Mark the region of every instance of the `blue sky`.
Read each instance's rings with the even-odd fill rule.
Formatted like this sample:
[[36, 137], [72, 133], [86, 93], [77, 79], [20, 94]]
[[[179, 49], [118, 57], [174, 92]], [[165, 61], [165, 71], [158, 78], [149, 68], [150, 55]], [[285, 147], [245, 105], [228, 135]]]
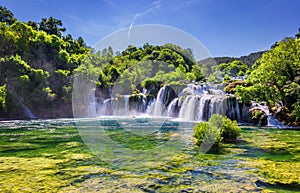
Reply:
[[16, 18], [22, 21], [39, 21], [43, 18], [47, 18], [51, 16], [62, 20], [64, 25], [67, 29], [66, 33], [70, 33], [74, 37], [82, 36], [88, 45], [92, 46], [108, 35], [118, 30], [132, 26], [144, 24], [159, 24], [171, 26], [181, 29], [190, 34], [203, 43], [213, 56], [237, 56], [248, 55], [249, 53], [268, 49], [274, 42], [279, 41], [285, 37], [294, 36], [300, 27], [300, 0], [187, 0], [134, 0], [130, 1], [122, 0], [88, 0], [84, 1], [58, 0], [0, 0], [0, 5], [5, 6], [13, 12]]

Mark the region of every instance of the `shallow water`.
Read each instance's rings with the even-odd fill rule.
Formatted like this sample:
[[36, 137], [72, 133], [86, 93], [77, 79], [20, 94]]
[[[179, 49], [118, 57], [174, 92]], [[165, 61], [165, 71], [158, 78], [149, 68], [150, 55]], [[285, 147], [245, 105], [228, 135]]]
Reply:
[[300, 130], [250, 127], [242, 126], [242, 135], [237, 144], [224, 144], [219, 148], [205, 152], [194, 146], [192, 136], [192, 128], [195, 123], [181, 122], [165, 118], [107, 118], [93, 119], [68, 119], [46, 120], [16, 121], [0, 121], [0, 192], [300, 192]]

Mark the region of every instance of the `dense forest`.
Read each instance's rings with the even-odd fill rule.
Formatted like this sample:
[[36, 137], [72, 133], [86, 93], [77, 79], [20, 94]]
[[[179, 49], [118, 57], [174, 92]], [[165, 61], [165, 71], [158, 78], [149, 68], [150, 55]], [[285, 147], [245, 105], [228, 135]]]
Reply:
[[[35, 116], [41, 118], [72, 117], [72, 89], [74, 77], [83, 76], [91, 80], [96, 86], [98, 91], [106, 91], [115, 86], [116, 82], [126, 82], [127, 88], [122, 88], [124, 93], [128, 94], [141, 92], [146, 88], [155, 87], [159, 88], [162, 84], [184, 84], [192, 82], [213, 82], [227, 84], [226, 91], [237, 95], [240, 99], [240, 103], [250, 105], [252, 101], [265, 102], [281, 121], [285, 121], [285, 124], [297, 125], [300, 119], [300, 41], [298, 32], [295, 38], [289, 37], [275, 43], [269, 50], [255, 53], [238, 58], [223, 57], [211, 58], [200, 61], [194, 59], [192, 50], [188, 48], [182, 48], [176, 45], [168, 44], [156, 46], [146, 43], [141, 47], [129, 46], [124, 51], [117, 53], [110, 47], [100, 51], [96, 51], [86, 45], [81, 37], [75, 39], [69, 34], [65, 35], [66, 31], [61, 21], [52, 17], [43, 19], [39, 22], [32, 21], [24, 22], [19, 21], [14, 17], [13, 13], [4, 7], [0, 7], [0, 118], [27, 118]], [[32, 115], [28, 116], [29, 110]]]

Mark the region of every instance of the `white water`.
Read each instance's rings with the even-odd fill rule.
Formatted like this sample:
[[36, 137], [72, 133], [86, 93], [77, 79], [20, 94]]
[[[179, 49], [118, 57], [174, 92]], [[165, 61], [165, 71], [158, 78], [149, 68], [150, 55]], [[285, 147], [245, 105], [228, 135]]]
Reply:
[[[97, 112], [99, 116], [115, 115], [118, 116], [130, 116], [143, 115], [160, 117], [163, 116], [173, 117], [183, 121], [206, 121], [214, 114], [220, 114], [236, 120], [240, 121], [242, 117], [246, 116], [247, 112], [242, 111], [242, 116], [237, 99], [232, 95], [225, 94], [221, 89], [223, 88], [219, 85], [201, 85], [189, 84], [178, 93], [178, 97], [176, 94], [171, 94], [173, 88], [163, 85], [158, 92], [157, 96], [153, 99], [146, 97], [146, 94], [132, 95], [121, 95], [116, 98], [104, 99], [102, 103], [98, 103], [99, 106]], [[143, 90], [145, 94], [149, 91]]]
[[197, 120], [202, 121], [206, 121], [206, 120], [205, 116], [206, 118], [208, 113], [209, 101], [210, 103], [209, 99], [210, 97], [209, 95], [205, 95], [201, 97], [199, 104], [199, 111], [198, 109], [199, 113], [197, 119]]
[[251, 111], [255, 109], [257, 109], [261, 111], [267, 116], [268, 124], [267, 126], [272, 127], [276, 127], [280, 128], [284, 127], [284, 124], [278, 121], [270, 112], [268, 106], [264, 104], [254, 103], [253, 102], [252, 107], [250, 110]]
[[125, 115], [128, 115], [129, 111], [129, 99], [130, 95], [124, 95], [124, 107], [125, 105], [124, 111]]
[[174, 98], [176, 99], [172, 100], [167, 109], [167, 116], [170, 117], [175, 117], [176, 113], [175, 114], [176, 110], [176, 106], [178, 105], [178, 98]]
[[195, 110], [197, 109], [196, 106], [196, 101], [198, 98], [193, 95], [188, 95], [184, 100], [181, 108], [180, 109], [179, 114], [179, 118], [180, 118], [187, 121], [193, 121], [196, 114]]
[[153, 116], [162, 116], [163, 114], [164, 107], [163, 105], [165, 94], [166, 88], [165, 84], [159, 91], [157, 95], [156, 102], [155, 100], [154, 105], [153, 109], [154, 108], [153, 112]]

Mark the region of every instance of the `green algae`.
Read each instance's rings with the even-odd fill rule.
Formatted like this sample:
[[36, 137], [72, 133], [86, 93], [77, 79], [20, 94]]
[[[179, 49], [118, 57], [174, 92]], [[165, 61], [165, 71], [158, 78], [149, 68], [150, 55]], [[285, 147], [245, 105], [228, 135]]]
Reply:
[[[113, 163], [109, 163], [94, 155], [81, 139], [76, 127], [71, 124], [60, 125], [59, 121], [41, 127], [38, 121], [33, 125], [14, 128], [0, 125], [0, 192], [300, 192], [299, 186], [300, 182], [299, 159], [300, 150], [299, 131], [271, 129], [243, 128], [239, 142], [235, 144], [222, 144], [219, 149], [203, 154], [194, 144], [189, 144], [181, 150], [174, 153], [174, 155], [165, 153], [164, 159], [158, 159], [154, 162], [150, 161], [139, 162], [139, 167], [130, 166], [125, 167]], [[159, 139], [147, 139], [127, 133], [126, 137], [120, 135], [123, 131], [112, 130], [107, 132], [112, 135], [110, 137], [133, 149], [145, 145], [144, 149], [151, 148], [159, 140], [165, 140], [168, 136], [173, 135], [175, 131], [167, 132]], [[159, 150], [158, 155], [168, 150], [168, 148]]]
[[245, 153], [247, 162], [245, 162], [244, 167], [251, 167], [255, 169], [250, 172], [258, 174], [263, 183], [258, 183], [262, 186], [264, 186], [271, 191], [280, 192], [287, 192], [291, 191], [300, 192], [300, 163], [299, 157], [300, 153], [299, 149], [300, 145], [300, 132], [295, 130], [264, 129], [259, 132], [255, 130], [246, 130], [243, 134], [243, 138], [247, 140], [249, 148], [246, 148], [246, 151], [251, 152], [251, 157], [249, 154]]

